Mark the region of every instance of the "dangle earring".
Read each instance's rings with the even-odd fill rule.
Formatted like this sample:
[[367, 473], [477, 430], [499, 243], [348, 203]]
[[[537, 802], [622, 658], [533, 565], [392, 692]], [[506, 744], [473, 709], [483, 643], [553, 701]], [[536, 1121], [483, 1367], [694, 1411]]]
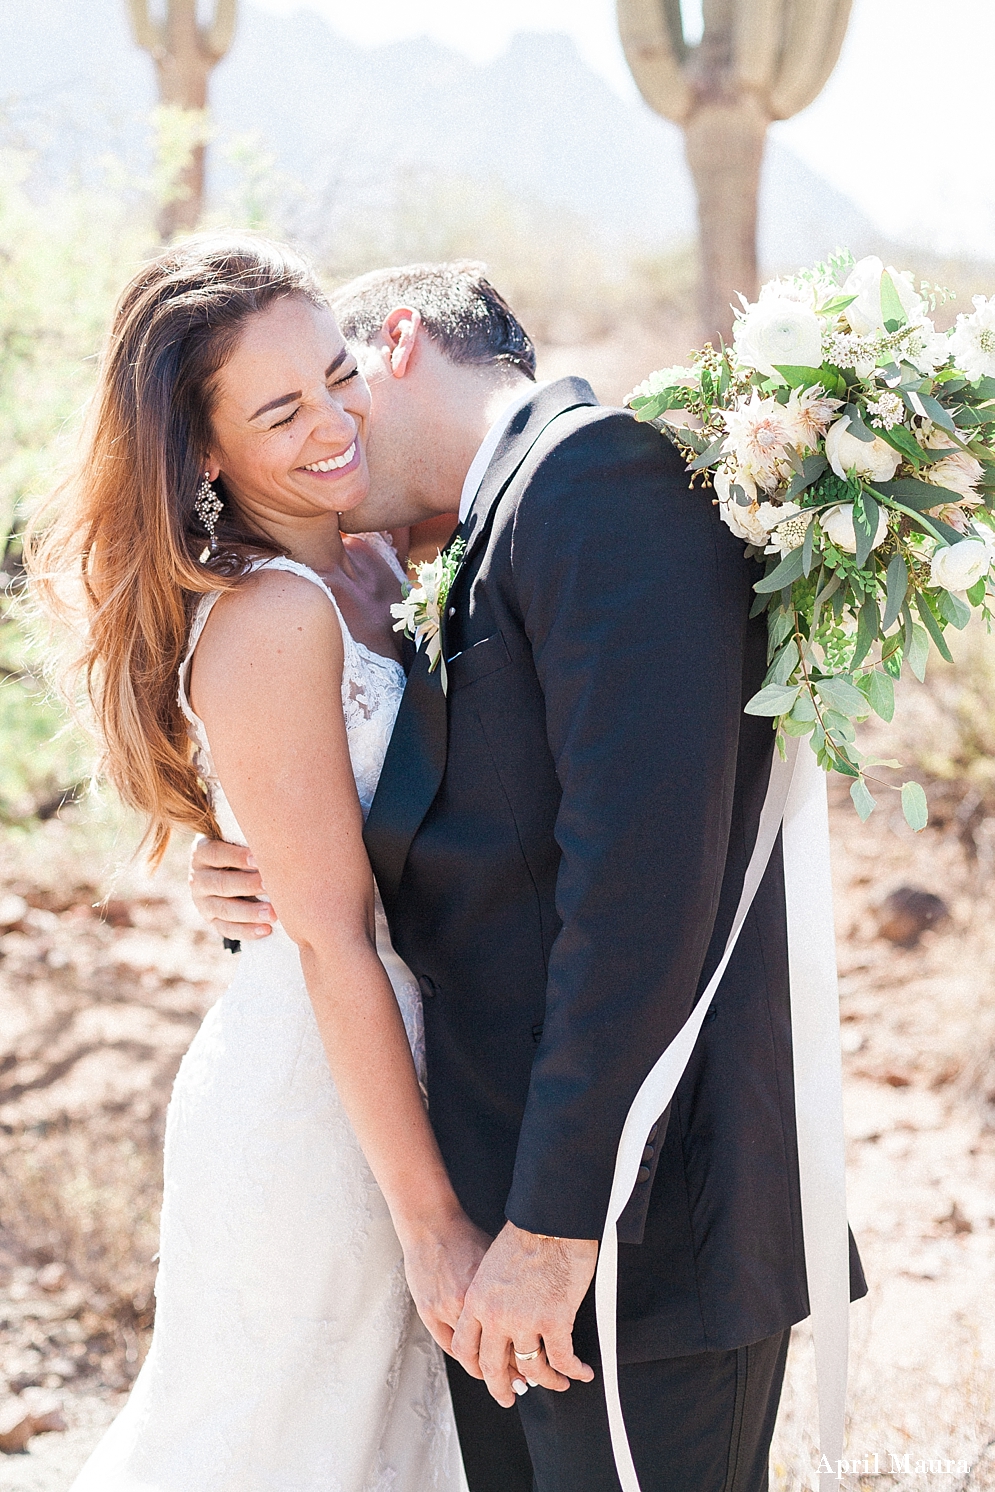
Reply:
[[194, 506], [194, 513], [209, 535], [209, 549], [200, 559], [203, 563], [209, 553], [212, 557], [217, 551], [216, 527], [218, 518], [223, 508], [223, 503], [210, 482], [209, 473], [205, 471], [203, 478], [198, 488]]

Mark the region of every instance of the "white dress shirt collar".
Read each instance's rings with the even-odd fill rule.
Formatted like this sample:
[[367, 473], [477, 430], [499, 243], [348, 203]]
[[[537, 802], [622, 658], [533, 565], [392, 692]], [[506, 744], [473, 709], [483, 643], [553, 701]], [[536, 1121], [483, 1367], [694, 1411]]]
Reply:
[[472, 507], [484, 475], [493, 458], [499, 443], [514, 415], [546, 384], [528, 381], [522, 390], [510, 395], [507, 403], [488, 431], [469, 468], [462, 489], [459, 511], [460, 522], [464, 522]]

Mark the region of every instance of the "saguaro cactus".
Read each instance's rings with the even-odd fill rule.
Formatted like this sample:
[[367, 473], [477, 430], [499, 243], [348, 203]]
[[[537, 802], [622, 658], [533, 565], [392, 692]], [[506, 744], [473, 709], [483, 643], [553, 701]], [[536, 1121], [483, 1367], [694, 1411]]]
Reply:
[[[151, 54], [156, 67], [161, 106], [206, 117], [209, 75], [230, 48], [236, 25], [238, 0], [214, 0], [212, 20], [205, 24], [198, 19], [198, 0], [166, 0], [163, 18], [154, 16], [148, 0], [128, 0], [132, 28], [136, 43]], [[195, 227], [202, 211], [204, 188], [205, 148], [202, 137], [191, 146], [173, 195], [161, 211], [159, 225], [164, 240]]]
[[756, 219], [759, 178], [767, 127], [772, 120], [786, 119], [807, 106], [818, 95], [836, 64], [849, 19], [851, 0], [703, 0], [704, 29], [700, 43], [692, 47], [685, 41], [680, 0], [617, 0], [619, 27], [626, 58], [641, 94], [655, 111], [683, 127], [687, 158], [697, 189], [703, 274], [702, 311], [708, 333], [729, 336], [732, 323], [731, 301], [740, 290], [751, 298], [757, 291]]

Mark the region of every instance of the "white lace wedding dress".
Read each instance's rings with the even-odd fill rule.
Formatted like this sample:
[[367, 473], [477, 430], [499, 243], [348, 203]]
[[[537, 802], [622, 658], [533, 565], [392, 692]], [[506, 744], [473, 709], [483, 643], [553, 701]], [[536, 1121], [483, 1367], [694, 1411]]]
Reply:
[[[465, 1484], [441, 1352], [419, 1321], [406, 1287], [401, 1251], [387, 1208], [333, 1085], [294, 945], [279, 925], [270, 938], [243, 947], [232, 984], [207, 1016], [180, 1067], [168, 1113], [156, 1322], [151, 1350], [127, 1404], [78, 1476], [71, 1492], [461, 1492]], [[342, 694], [351, 758], [364, 815], [372, 800], [405, 681], [401, 666], [355, 642], [338, 612], [345, 649]], [[214, 773], [204, 727], [188, 706], [186, 669], [217, 594], [199, 605], [181, 675], [180, 699], [225, 838], [245, 842]], [[392, 981], [422, 1080], [424, 1056], [419, 990], [394, 950], [378, 904], [378, 949]], [[334, 599], [317, 575], [287, 559], [263, 562], [308, 578]], [[400, 574], [393, 550], [378, 536], [365, 536]]]

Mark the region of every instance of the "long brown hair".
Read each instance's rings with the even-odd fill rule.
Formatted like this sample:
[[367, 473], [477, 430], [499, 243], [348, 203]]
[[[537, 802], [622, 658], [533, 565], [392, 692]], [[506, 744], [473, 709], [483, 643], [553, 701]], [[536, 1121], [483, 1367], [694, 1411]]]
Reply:
[[103, 767], [124, 801], [146, 815], [146, 841], [153, 861], [160, 859], [174, 825], [216, 834], [210, 803], [197, 773], [177, 697], [177, 678], [193, 609], [200, 594], [236, 585], [254, 556], [278, 552], [265, 536], [253, 530], [218, 481], [218, 494], [225, 503], [217, 528], [218, 551], [204, 556], [208, 536], [193, 509], [209, 449], [218, 373], [232, 354], [245, 320], [282, 297], [299, 296], [320, 307], [328, 304], [307, 263], [288, 247], [260, 237], [232, 234], [191, 239], [165, 252], [142, 268], [125, 290], [117, 306], [74, 471], [58, 492], [52, 523], [28, 539], [28, 562], [35, 594], [48, 611], [83, 628], [78, 666], [104, 743]]

